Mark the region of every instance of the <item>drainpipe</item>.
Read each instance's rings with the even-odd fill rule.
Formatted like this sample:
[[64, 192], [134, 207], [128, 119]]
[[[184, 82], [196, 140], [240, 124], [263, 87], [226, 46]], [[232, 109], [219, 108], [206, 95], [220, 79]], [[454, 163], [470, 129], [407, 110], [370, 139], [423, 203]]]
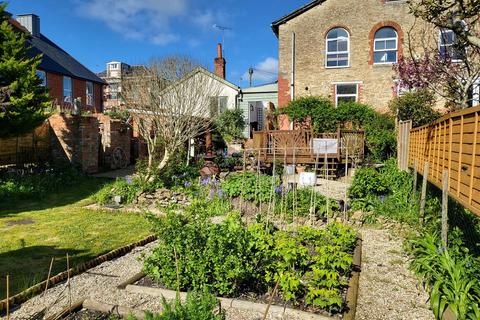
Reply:
[[291, 100], [292, 102], [295, 98], [295, 34], [296, 33], [292, 32], [292, 41], [291, 48], [292, 46], [291, 59], [291, 79], [290, 90]]

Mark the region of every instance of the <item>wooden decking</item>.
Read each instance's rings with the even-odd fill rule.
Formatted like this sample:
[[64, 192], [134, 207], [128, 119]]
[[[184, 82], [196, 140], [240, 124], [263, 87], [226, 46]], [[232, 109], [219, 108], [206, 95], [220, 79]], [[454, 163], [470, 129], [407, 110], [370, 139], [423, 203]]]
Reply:
[[310, 131], [306, 130], [276, 130], [274, 131], [264, 131], [254, 132], [253, 137], [253, 146], [252, 150], [260, 160], [270, 164], [274, 161], [279, 161], [289, 164], [305, 164], [324, 163], [326, 158], [328, 163], [342, 163], [347, 157], [359, 161], [363, 160], [364, 154], [364, 131], [339, 130], [335, 133], [330, 133], [314, 134]]

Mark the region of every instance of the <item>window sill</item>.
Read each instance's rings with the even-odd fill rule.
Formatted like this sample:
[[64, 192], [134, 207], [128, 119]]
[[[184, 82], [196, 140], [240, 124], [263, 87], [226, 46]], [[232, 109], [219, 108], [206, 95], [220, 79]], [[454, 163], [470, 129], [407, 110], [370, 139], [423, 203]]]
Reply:
[[375, 68], [383, 68], [387, 67], [391, 68], [398, 63], [389, 63], [375, 64], [375, 63], [371, 65]]
[[325, 66], [325, 69], [343, 69], [350, 68], [350, 65], [346, 66], [337, 66], [333, 67], [331, 66], [329, 67], [330, 66]]

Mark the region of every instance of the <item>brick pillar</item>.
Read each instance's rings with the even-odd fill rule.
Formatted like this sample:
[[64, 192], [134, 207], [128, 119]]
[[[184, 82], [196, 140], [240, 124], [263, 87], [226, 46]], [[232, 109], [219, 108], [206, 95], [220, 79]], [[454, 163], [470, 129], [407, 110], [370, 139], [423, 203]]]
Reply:
[[223, 45], [219, 43], [217, 47], [217, 58], [214, 59], [214, 63], [215, 69], [214, 73], [219, 77], [223, 78], [224, 80], [226, 77], [226, 61], [223, 57], [222, 46]]

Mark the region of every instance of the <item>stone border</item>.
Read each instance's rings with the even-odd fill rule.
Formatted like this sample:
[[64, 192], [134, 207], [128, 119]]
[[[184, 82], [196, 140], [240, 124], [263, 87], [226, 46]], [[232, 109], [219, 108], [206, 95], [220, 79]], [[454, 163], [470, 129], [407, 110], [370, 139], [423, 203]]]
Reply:
[[[26, 301], [32, 297], [44, 291], [48, 280], [48, 288], [66, 280], [68, 276], [72, 277], [86, 271], [87, 270], [97, 266], [104, 262], [109, 261], [124, 255], [130, 252], [137, 247], [143, 246], [158, 239], [155, 235], [150, 235], [144, 239], [117, 249], [111, 251], [87, 262], [83, 263], [76, 267], [73, 267], [66, 271], [64, 271], [25, 290], [9, 298], [9, 304], [10, 308], [18, 305]], [[0, 301], [0, 311], [6, 311], [7, 300], [5, 299]]]
[[[358, 295], [359, 280], [361, 269], [362, 241], [362, 236], [358, 233], [357, 243], [353, 253], [353, 271], [349, 281], [349, 286], [346, 293], [347, 309], [344, 313], [342, 319], [347, 320], [354, 320], [356, 311]], [[172, 290], [135, 285], [134, 283], [146, 276], [144, 272], [140, 272], [120, 284], [117, 288], [124, 289], [130, 293], [143, 294], [154, 296], [163, 297], [168, 300], [176, 298], [177, 292]], [[235, 299], [217, 297], [224, 309], [233, 308], [250, 311], [265, 312], [267, 304], [253, 302]], [[296, 316], [306, 320], [325, 320], [338, 319], [338, 317], [332, 317], [303, 311], [291, 308], [286, 308], [276, 305], [271, 305], [269, 309], [269, 313], [281, 313], [285, 312], [285, 315]], [[186, 297], [187, 293], [180, 291], [180, 296], [183, 301]]]

